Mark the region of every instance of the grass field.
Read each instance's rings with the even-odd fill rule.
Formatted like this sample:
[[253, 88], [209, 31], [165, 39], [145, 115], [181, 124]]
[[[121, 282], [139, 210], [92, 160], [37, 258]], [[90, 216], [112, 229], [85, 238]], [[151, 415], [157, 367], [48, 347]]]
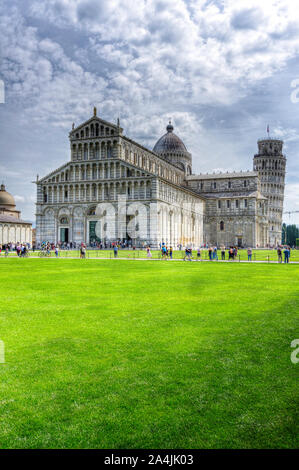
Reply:
[[0, 259], [1, 302], [0, 311], [0, 338], [5, 344], [5, 363], [0, 365], [0, 448], [222, 448], [273, 448], [298, 447], [298, 365], [290, 361], [292, 339], [298, 338], [299, 282], [299, 265], [292, 265], [140, 262], [94, 260]]

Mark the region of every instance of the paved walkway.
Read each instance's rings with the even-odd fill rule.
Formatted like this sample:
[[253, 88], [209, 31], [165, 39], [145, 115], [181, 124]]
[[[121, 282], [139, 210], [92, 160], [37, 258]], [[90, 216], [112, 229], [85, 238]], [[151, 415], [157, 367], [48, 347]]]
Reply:
[[[176, 261], [181, 262], [185, 261], [187, 264], [189, 260], [179, 259], [172, 259], [163, 260], [159, 258], [152, 258], [116, 257], [118, 258], [110, 257], [86, 257], [85, 260], [111, 260], [118, 261], [116, 260], [125, 261], [148, 261], [174, 262]], [[195, 259], [192, 259], [191, 262], [197, 262], [202, 263], [200, 262], [219, 263], [227, 263], [234, 264], [239, 263], [256, 264], [287, 264], [283, 262], [279, 263], [277, 261], [269, 260], [257, 260], [253, 261], [241, 260], [233, 260], [235, 261], [227, 260], [212, 260], [207, 259], [199, 261]], [[30, 255], [29, 258], [36, 259], [47, 259], [56, 260], [58, 259], [63, 260], [70, 259], [75, 260], [73, 259], [81, 260], [78, 256], [74, 257], [70, 256], [59, 256], [58, 258], [54, 257], [44, 257], [34, 256]], [[17, 258], [17, 256], [11, 256], [6, 258], [2, 255], [0, 258], [6, 259]], [[299, 264], [299, 261], [290, 261], [289, 264]]]

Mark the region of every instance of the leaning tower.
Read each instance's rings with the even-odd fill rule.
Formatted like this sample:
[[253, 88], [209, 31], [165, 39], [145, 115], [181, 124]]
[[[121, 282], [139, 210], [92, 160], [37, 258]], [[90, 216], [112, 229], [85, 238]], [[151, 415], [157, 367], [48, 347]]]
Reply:
[[276, 246], [281, 243], [282, 229], [282, 220], [284, 197], [285, 178], [286, 168], [286, 157], [282, 154], [283, 142], [282, 140], [270, 138], [258, 140], [258, 154], [255, 155], [253, 161], [253, 169], [258, 172], [261, 185], [261, 193], [268, 199], [269, 221], [269, 245]]

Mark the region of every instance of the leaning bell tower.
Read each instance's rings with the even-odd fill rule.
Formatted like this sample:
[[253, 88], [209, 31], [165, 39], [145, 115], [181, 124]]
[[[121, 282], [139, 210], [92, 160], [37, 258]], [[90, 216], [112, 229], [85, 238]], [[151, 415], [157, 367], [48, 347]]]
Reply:
[[282, 154], [283, 141], [278, 139], [268, 137], [268, 138], [258, 140], [258, 154], [255, 155], [253, 161], [253, 169], [258, 173], [261, 184], [261, 192], [268, 200], [269, 226], [269, 244], [272, 246], [276, 246], [281, 243], [282, 233], [282, 220], [284, 197], [286, 166], [286, 157]]

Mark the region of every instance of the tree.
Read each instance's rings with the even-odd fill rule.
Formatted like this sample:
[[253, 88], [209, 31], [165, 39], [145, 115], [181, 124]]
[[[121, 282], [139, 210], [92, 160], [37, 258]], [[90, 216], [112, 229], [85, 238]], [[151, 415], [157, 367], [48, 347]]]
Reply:
[[298, 227], [294, 224], [290, 225], [286, 225], [285, 222], [282, 227], [282, 242], [283, 244], [287, 244], [291, 246], [296, 246], [296, 241], [299, 237], [299, 227]]

